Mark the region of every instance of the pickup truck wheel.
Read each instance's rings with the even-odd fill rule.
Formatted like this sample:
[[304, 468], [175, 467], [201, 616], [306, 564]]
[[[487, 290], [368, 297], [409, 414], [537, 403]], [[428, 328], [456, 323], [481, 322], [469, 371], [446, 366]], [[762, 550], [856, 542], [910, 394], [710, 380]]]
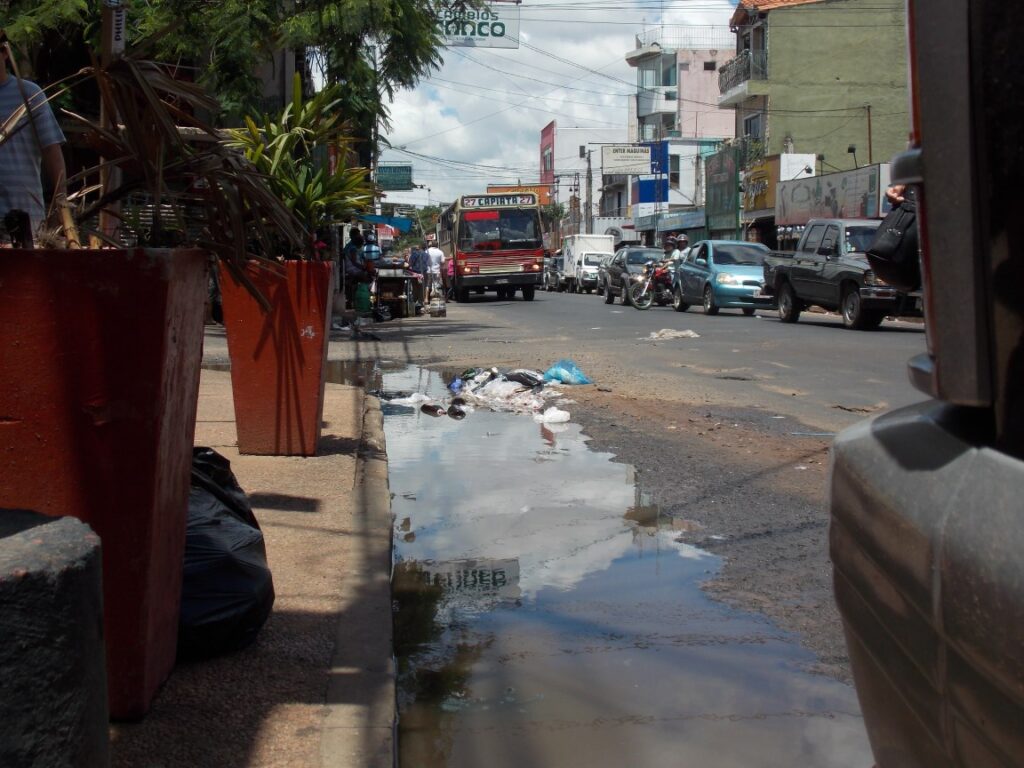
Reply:
[[524, 301], [533, 301], [535, 296], [535, 286], [529, 285], [522, 287], [522, 295]]
[[610, 283], [604, 287], [604, 300], [606, 304], [612, 304], [615, 298]]
[[457, 303], [467, 303], [469, 300], [469, 288], [458, 288], [455, 295]]
[[709, 285], [705, 287], [703, 295], [703, 301], [704, 313], [707, 315], [717, 315], [719, 312], [719, 308], [716, 304], [712, 287]]
[[755, 312], [755, 308], [746, 307], [741, 309], [744, 315], [749, 317], [754, 316]]
[[680, 287], [678, 286], [674, 289], [673, 296], [673, 308], [678, 312], [684, 312], [689, 309], [690, 305], [684, 301], [682, 292]]
[[778, 293], [778, 313], [780, 321], [784, 323], [793, 323], [797, 322], [800, 316], [802, 309], [790, 284], [786, 282], [780, 286]]
[[848, 285], [844, 290], [841, 303], [841, 313], [844, 325], [848, 328], [856, 330], [867, 330], [876, 328], [882, 319], [877, 312], [872, 312], [864, 309], [858, 287], [854, 285]]

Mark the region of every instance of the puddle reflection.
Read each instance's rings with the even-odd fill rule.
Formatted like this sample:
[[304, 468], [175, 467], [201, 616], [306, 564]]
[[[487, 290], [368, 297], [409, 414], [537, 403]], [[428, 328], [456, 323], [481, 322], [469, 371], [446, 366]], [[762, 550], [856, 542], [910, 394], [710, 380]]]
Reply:
[[[396, 529], [393, 584], [395, 645], [399, 666], [399, 763], [404, 766], [794, 766], [866, 766], [871, 759], [853, 688], [801, 671], [813, 658], [760, 616], [730, 610], [706, 598], [699, 585], [720, 567], [719, 559], [683, 541], [698, 525], [663, 514], [637, 487], [632, 469], [588, 448], [575, 424], [535, 424], [530, 417], [476, 410], [461, 420], [432, 418], [414, 407], [385, 404], [385, 424]], [[435, 372], [409, 369], [383, 373], [380, 385], [385, 392], [443, 395], [445, 380]]]

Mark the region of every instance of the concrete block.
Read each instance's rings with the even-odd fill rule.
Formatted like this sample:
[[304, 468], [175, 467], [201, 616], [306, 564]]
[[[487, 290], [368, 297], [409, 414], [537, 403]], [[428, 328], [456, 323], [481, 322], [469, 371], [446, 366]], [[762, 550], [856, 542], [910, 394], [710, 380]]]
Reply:
[[25, 511], [0, 510], [0, 764], [3, 768], [105, 766], [109, 764], [108, 712], [103, 627], [100, 540], [87, 525], [71, 517], [56, 518]]

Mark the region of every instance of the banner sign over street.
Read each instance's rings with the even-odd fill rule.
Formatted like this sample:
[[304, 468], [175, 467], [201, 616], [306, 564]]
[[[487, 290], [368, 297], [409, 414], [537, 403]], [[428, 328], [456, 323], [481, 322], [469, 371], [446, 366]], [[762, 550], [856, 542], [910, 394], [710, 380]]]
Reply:
[[379, 188], [385, 191], [402, 191], [414, 189], [412, 178], [412, 163], [381, 163], [376, 170], [376, 183]]
[[601, 147], [602, 169], [602, 174], [609, 175], [623, 174], [628, 175], [651, 174], [651, 145], [607, 145]]
[[506, 2], [493, 2], [485, 3], [478, 9], [469, 7], [463, 2], [444, 2], [439, 9], [437, 27], [444, 46], [455, 47], [519, 48], [519, 39], [520, 9], [518, 4]]

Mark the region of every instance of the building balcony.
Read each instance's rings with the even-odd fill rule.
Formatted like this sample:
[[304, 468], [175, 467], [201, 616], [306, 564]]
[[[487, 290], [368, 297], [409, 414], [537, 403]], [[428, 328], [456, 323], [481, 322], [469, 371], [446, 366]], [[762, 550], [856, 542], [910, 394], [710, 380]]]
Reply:
[[719, 69], [719, 94], [718, 107], [733, 106], [752, 96], [765, 95], [767, 91], [768, 67], [768, 58], [766, 50], [752, 51], [746, 49]]

